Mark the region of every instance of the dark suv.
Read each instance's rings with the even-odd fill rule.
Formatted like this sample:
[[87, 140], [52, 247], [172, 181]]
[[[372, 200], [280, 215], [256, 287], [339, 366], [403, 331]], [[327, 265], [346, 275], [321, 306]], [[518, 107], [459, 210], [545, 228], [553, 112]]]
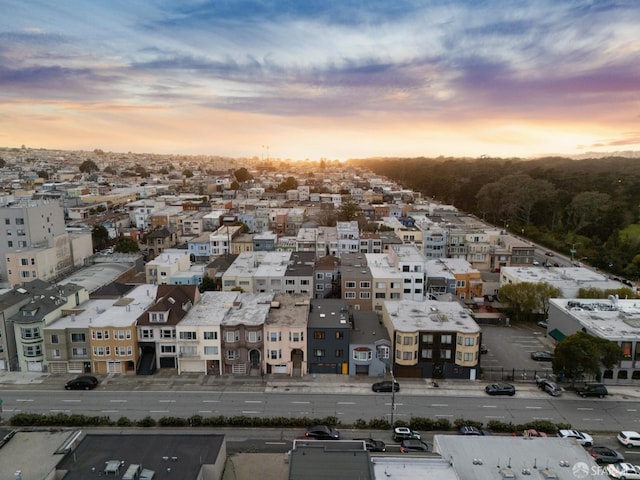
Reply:
[[587, 384], [582, 388], [577, 390], [577, 394], [584, 398], [585, 397], [595, 397], [604, 398], [608, 393], [606, 387], [602, 384]]

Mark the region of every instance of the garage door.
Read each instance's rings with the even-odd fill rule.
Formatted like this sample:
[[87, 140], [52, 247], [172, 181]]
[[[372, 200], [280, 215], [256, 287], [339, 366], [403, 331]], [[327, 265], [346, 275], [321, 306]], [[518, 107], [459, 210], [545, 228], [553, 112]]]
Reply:
[[273, 373], [276, 374], [287, 374], [287, 365], [285, 364], [283, 365], [274, 365], [273, 368]]
[[49, 369], [51, 373], [56, 374], [62, 374], [67, 373], [67, 364], [64, 362], [54, 362], [49, 364]]
[[108, 361], [107, 364], [107, 373], [122, 373], [122, 366], [121, 362], [112, 361]]

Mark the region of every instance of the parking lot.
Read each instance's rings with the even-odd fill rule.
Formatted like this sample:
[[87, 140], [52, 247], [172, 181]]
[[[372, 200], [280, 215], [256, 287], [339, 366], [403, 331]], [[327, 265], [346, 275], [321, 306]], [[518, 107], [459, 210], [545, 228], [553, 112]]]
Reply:
[[547, 377], [552, 376], [552, 369], [551, 362], [545, 361], [534, 361], [531, 357], [532, 352], [543, 351], [553, 352], [555, 344], [552, 338], [546, 336], [546, 330], [534, 324], [518, 325], [512, 325], [508, 327], [504, 326], [482, 325], [483, 337], [482, 343], [487, 347], [488, 352], [481, 357], [481, 365], [484, 380], [504, 380], [534, 382], [536, 377]]

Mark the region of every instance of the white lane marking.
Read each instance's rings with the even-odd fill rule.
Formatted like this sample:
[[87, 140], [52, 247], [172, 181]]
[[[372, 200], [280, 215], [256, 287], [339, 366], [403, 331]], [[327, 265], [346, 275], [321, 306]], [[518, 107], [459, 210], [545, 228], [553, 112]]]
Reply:
[[448, 407], [448, 404], [431, 404], [432, 407]]
[[149, 413], [167, 413], [170, 411], [166, 410], [150, 410]]
[[32, 402], [35, 400], [31, 399], [16, 399], [16, 402]]
[[212, 413], [212, 411], [210, 410], [199, 410], [198, 414], [199, 413]]
[[309, 404], [312, 402], [306, 401], [293, 401], [290, 403], [295, 404]]
[[109, 401], [111, 402], [109, 403], [126, 403], [129, 401], [125, 399], [113, 399]]
[[260, 412], [256, 411], [242, 411], [243, 414], [257, 414]]
[[177, 400], [169, 399], [162, 399], [158, 401], [160, 402], [158, 403], [175, 403], [176, 401]]
[[585, 411], [592, 411], [593, 409], [594, 408], [582, 407], [578, 407], [577, 410], [582, 411], [580, 410]]
[[218, 403], [221, 401], [217, 400], [203, 400], [203, 403]]
[[354, 405], [357, 403], [355, 402], [337, 402], [337, 405]]
[[483, 405], [482, 408], [497, 408], [497, 406], [495, 405]]
[[79, 403], [82, 401], [78, 399], [63, 399], [62, 402], [71, 403]]
[[101, 413], [116, 413], [119, 411], [117, 410], [101, 410]]
[[524, 408], [529, 409], [542, 409], [542, 407], [538, 406], [527, 406]]
[[263, 401], [259, 400], [245, 400], [244, 403], [257, 404], [263, 403]]
[[265, 445], [285, 445], [288, 443], [284, 442], [265, 442]]

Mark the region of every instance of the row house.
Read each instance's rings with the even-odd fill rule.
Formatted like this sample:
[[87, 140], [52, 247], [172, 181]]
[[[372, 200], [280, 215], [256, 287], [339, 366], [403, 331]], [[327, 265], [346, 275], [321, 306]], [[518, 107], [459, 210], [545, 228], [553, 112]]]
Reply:
[[278, 243], [278, 236], [274, 232], [266, 231], [267, 232], [255, 233], [253, 236], [253, 246], [252, 250], [257, 252], [264, 251], [270, 252], [275, 251]]
[[301, 228], [298, 232], [296, 239], [296, 252], [311, 252], [316, 254], [317, 250], [317, 240], [318, 228]]
[[308, 373], [312, 374], [321, 373], [342, 374], [349, 375], [349, 362], [351, 325], [348, 306], [343, 299], [323, 299], [319, 300], [313, 299], [311, 303], [307, 329]]
[[392, 342], [393, 371], [396, 377], [423, 378], [451, 378], [475, 380], [479, 376], [480, 360], [481, 330], [467, 310], [457, 302], [443, 302], [427, 300], [421, 302], [411, 301], [394, 302], [388, 301], [383, 304], [382, 321]]
[[[499, 239], [499, 243], [509, 254], [509, 266], [523, 266], [532, 265], [535, 258], [535, 245], [531, 244], [511, 235], [500, 235]], [[492, 264], [496, 264], [495, 260]]]
[[309, 298], [313, 296], [313, 286], [315, 259], [315, 255], [310, 252], [292, 252], [284, 275], [284, 292], [290, 294], [302, 294]]
[[239, 297], [240, 292], [216, 292], [208, 291], [203, 292], [199, 300], [176, 326], [176, 341], [178, 374], [185, 373], [202, 373], [210, 375], [219, 375], [223, 372], [222, 367], [222, 342], [221, 329], [222, 321]]
[[336, 223], [338, 246], [337, 256], [340, 257], [345, 254], [359, 253], [359, 234], [360, 236], [359, 227], [357, 221], [339, 221]]
[[203, 231], [207, 231], [212, 232], [217, 230], [221, 225], [221, 218], [229, 212], [225, 210], [216, 209], [206, 213], [202, 218], [203, 222]]
[[232, 252], [231, 245], [234, 238], [242, 233], [242, 227], [238, 226], [231, 226], [227, 225], [219, 228], [209, 236], [211, 256], [214, 257], [229, 254]]
[[267, 374], [281, 374], [298, 377], [305, 375], [307, 371], [308, 353], [306, 340], [307, 324], [310, 308], [310, 298], [304, 294], [280, 294], [274, 296], [271, 309], [264, 325], [264, 361], [263, 372]]
[[132, 224], [137, 228], [143, 231], [149, 231], [151, 228], [151, 216], [154, 212], [159, 210], [164, 207], [164, 203], [149, 199], [145, 199], [133, 202], [130, 202], [126, 205], [130, 218]]
[[254, 292], [254, 276], [261, 261], [267, 254], [267, 252], [241, 252], [235, 259], [221, 274], [222, 290], [227, 291], [239, 290], [245, 292]]
[[175, 206], [171, 205], [169, 206], [165, 206], [150, 213], [149, 215], [150, 229], [156, 229], [164, 227], [172, 227], [179, 231], [180, 225], [177, 217], [184, 212], [181, 206]]
[[446, 257], [447, 251], [447, 245], [448, 239], [447, 234], [447, 230], [440, 227], [431, 227], [422, 230], [423, 238], [423, 254], [427, 260]]
[[445, 258], [437, 260], [456, 278], [456, 296], [462, 300], [471, 300], [483, 296], [483, 283], [480, 271], [475, 268], [468, 262], [462, 259], [452, 259]]
[[404, 282], [404, 278], [397, 266], [391, 263], [389, 254], [366, 254], [365, 258], [372, 277], [372, 301], [373, 311], [377, 312], [381, 312], [384, 301], [389, 300], [394, 300], [398, 301], [403, 298]]
[[392, 265], [396, 266], [403, 276], [403, 299], [419, 301], [423, 300], [425, 296], [425, 267], [426, 259], [417, 246], [411, 245], [392, 245], [388, 252], [389, 261]]
[[264, 357], [264, 325], [267, 319], [275, 293], [241, 293], [230, 309], [222, 320], [221, 327], [222, 353], [222, 374], [263, 374], [262, 368]]
[[63, 315], [63, 311], [71, 309], [79, 305], [88, 299], [87, 289], [71, 283], [60, 286], [54, 286], [47, 292], [42, 292], [31, 297], [29, 302], [21, 306], [16, 314], [6, 320], [13, 325], [13, 337], [15, 341], [15, 347], [18, 371], [39, 372], [47, 371], [47, 363], [45, 355], [45, 338], [44, 329]]
[[167, 249], [161, 254], [145, 264], [145, 276], [147, 284], [152, 284], [165, 285], [173, 283], [171, 279], [173, 275], [177, 274], [178, 272], [188, 270], [190, 266], [190, 256], [187, 250], [175, 249]]
[[149, 259], [153, 259], [164, 252], [165, 250], [173, 248], [178, 244], [178, 231], [173, 227], [168, 226], [159, 228], [148, 233], [146, 237], [146, 245], [147, 255]]
[[189, 256], [191, 262], [208, 262], [211, 257], [211, 245], [209, 240], [210, 234], [205, 232], [194, 238], [190, 239], [187, 243], [187, 249]]
[[342, 297], [351, 308], [355, 310], [372, 310], [373, 306], [372, 297], [372, 289], [373, 279], [372, 274], [367, 265], [365, 254], [343, 254], [341, 257], [341, 268], [340, 272], [341, 288]]
[[15, 335], [13, 326], [8, 321], [8, 319], [14, 317], [20, 312], [20, 308], [33, 300], [33, 298], [38, 298], [42, 295], [48, 296], [53, 293], [57, 293], [57, 289], [47, 282], [39, 280], [34, 280], [23, 284], [1, 294], [0, 295], [0, 371], [14, 371], [18, 370], [18, 366]]
[[183, 219], [182, 224], [182, 231], [183, 235], [188, 236], [198, 236], [202, 235], [205, 230], [204, 227], [204, 216], [209, 212], [199, 211], [191, 212], [187, 217]]
[[387, 331], [381, 326], [377, 312], [354, 311], [353, 316], [353, 324], [350, 334], [349, 357], [349, 375], [364, 375], [374, 377], [381, 377], [391, 370], [391, 358], [392, 346]]
[[159, 285], [156, 290], [154, 303], [142, 314], [137, 319], [137, 337], [140, 360], [137, 370], [137, 374], [150, 375], [158, 368], [178, 368], [178, 358], [176, 326], [200, 300], [200, 293], [197, 287], [192, 285]]
[[316, 242], [316, 255], [318, 259], [326, 255], [329, 255], [339, 257], [338, 238], [337, 227], [328, 227], [321, 226], [317, 227]]
[[328, 298], [335, 298], [340, 297], [340, 261], [336, 256], [326, 255], [316, 260], [314, 269], [313, 298], [317, 299]]
[[245, 233], [241, 233], [235, 237], [232, 241], [231, 246], [232, 252], [235, 256], [243, 252], [250, 252], [254, 251], [254, 234]]
[[487, 231], [479, 230], [465, 234], [465, 241], [467, 248], [467, 255], [466, 260], [476, 268], [483, 270], [488, 270], [490, 266], [491, 254], [491, 248], [492, 244], [491, 239], [491, 235]]
[[97, 314], [89, 323], [89, 342], [91, 361], [91, 371], [98, 374], [121, 373], [133, 373], [137, 371], [140, 354], [137, 333], [137, 320], [155, 301], [155, 287], [150, 285], [139, 285], [113, 303], [112, 306]]
[[359, 253], [372, 253], [376, 254], [383, 253], [383, 242], [379, 234], [370, 232], [361, 232], [359, 242], [360, 246]]
[[425, 293], [427, 298], [434, 300], [443, 295], [457, 295], [457, 281], [454, 275], [446, 266], [446, 264], [439, 260], [427, 260], [425, 267], [426, 279]]

